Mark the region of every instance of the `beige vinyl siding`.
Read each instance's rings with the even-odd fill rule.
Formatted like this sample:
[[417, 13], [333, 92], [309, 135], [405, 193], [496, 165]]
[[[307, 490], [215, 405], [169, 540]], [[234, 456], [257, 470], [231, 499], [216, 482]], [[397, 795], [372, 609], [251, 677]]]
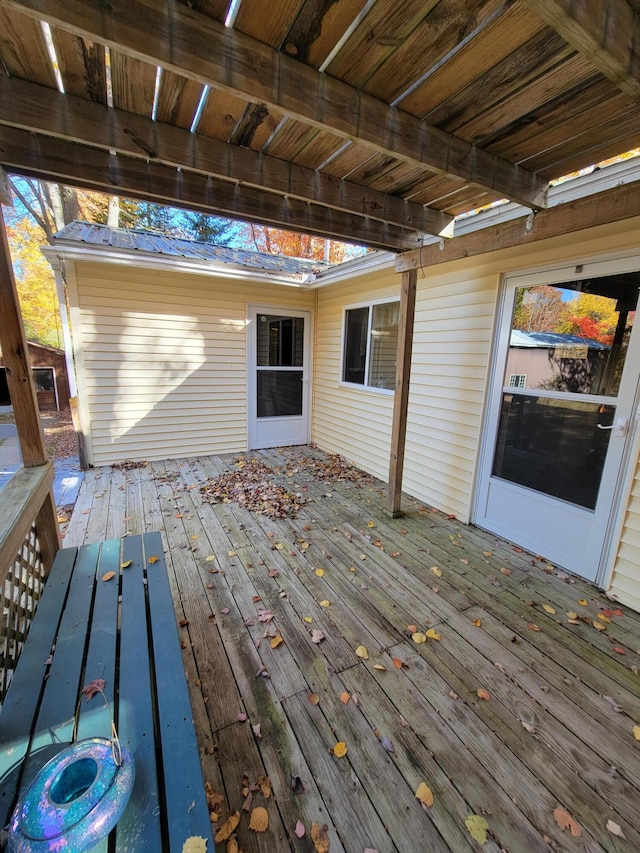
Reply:
[[640, 611], [640, 459], [637, 464], [627, 505], [610, 587], [609, 591], [612, 596], [636, 610]]
[[251, 303], [297, 308], [313, 308], [316, 294], [293, 287], [199, 275], [175, 271], [155, 271], [122, 264], [77, 262], [75, 266], [76, 304], [74, 334], [81, 338], [81, 385], [85, 397], [84, 404], [90, 423], [90, 438], [95, 466], [126, 460], [148, 460], [242, 451], [247, 449], [247, 349], [246, 332], [247, 306]]
[[384, 299], [399, 299], [399, 278], [391, 270], [374, 273], [336, 285], [319, 289], [316, 316], [314, 354], [314, 385], [313, 440], [321, 448], [329, 452], [339, 453], [354, 464], [384, 480], [388, 479], [389, 452], [393, 405], [393, 395], [385, 392], [341, 384], [341, 361], [344, 308], [351, 305]]

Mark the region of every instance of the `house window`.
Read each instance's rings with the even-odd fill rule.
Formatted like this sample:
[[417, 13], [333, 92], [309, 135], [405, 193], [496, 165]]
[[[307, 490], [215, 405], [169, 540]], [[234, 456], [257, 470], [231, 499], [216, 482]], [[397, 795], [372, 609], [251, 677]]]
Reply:
[[527, 374], [509, 374], [509, 387], [522, 388], [526, 387]]
[[345, 312], [342, 381], [367, 387], [393, 390], [395, 386], [398, 331], [399, 301], [392, 301], [347, 309]]

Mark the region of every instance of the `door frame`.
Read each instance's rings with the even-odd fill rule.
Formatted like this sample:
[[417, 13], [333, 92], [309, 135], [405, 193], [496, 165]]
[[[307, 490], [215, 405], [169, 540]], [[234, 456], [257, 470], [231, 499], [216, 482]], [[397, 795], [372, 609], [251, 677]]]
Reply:
[[[500, 277], [497, 294], [484, 404], [473, 493], [471, 520], [479, 526], [478, 520], [482, 514], [481, 506], [486, 490], [483, 486], [491, 475], [499, 415], [499, 403], [503, 389], [504, 370], [508, 348], [507, 335], [511, 325], [509, 289], [520, 286], [560, 284], [581, 278], [611, 275], [640, 271], [640, 252], [635, 249], [571, 260], [563, 259], [553, 263], [503, 273]], [[597, 569], [593, 583], [607, 589], [612, 576], [629, 495], [634, 480], [635, 464], [640, 448], [640, 378], [637, 378], [631, 403], [629, 421], [618, 472], [608, 483], [612, 495], [608, 515], [601, 533], [602, 548], [597, 560]], [[627, 363], [640, 364], [640, 329], [638, 329], [627, 354]]]
[[246, 333], [247, 353], [247, 426], [248, 450], [259, 449], [256, 445], [257, 420], [256, 401], [257, 386], [256, 377], [257, 358], [256, 341], [253, 324], [256, 316], [260, 313], [271, 314], [278, 314], [289, 317], [302, 317], [305, 322], [304, 326], [303, 383], [303, 410], [302, 415], [306, 422], [306, 438], [301, 444], [309, 443], [311, 439], [311, 424], [312, 374], [313, 354], [312, 350], [313, 338], [312, 330], [313, 318], [313, 309], [297, 309], [285, 306], [259, 303], [247, 303]]

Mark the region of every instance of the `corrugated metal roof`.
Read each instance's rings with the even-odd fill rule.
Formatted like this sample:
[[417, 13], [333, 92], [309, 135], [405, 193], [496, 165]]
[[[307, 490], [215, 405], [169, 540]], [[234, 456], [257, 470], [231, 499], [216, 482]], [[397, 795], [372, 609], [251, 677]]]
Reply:
[[570, 334], [546, 332], [527, 332], [520, 330], [512, 330], [510, 340], [510, 345], [514, 347], [528, 347], [533, 348], [556, 347], [564, 345], [576, 345], [587, 346], [591, 349], [600, 350], [608, 350], [610, 347], [597, 341], [579, 336]]
[[103, 225], [74, 221], [55, 234], [55, 244], [82, 244], [128, 251], [137, 251], [148, 254], [187, 258], [269, 273], [303, 277], [324, 271], [335, 265], [312, 260], [275, 255], [235, 248], [214, 245], [137, 229], [113, 228]]

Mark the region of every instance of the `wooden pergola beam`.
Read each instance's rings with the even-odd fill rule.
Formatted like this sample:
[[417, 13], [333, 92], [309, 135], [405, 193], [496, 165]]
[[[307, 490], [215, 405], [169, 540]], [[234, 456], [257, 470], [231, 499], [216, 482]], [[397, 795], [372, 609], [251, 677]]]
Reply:
[[294, 118], [408, 163], [414, 167], [432, 170], [536, 209], [545, 207], [547, 182], [533, 173], [424, 122], [233, 29], [228, 28], [180, 3], [167, 3], [162, 0], [111, 0], [107, 5], [101, 0], [0, 0], [0, 6], [20, 11], [80, 36], [204, 84], [219, 88], [253, 102], [261, 102]]
[[536, 13], [570, 45], [578, 51], [588, 57], [595, 67], [624, 92], [640, 102], [640, 19], [626, 0], [590, 0], [586, 3], [573, 0], [526, 0], [529, 7]]
[[362, 244], [368, 246], [395, 252], [413, 248], [422, 243], [422, 235], [379, 220], [373, 219], [219, 180], [200, 174], [134, 158], [110, 154], [107, 150], [88, 147], [0, 125], [0, 163], [7, 171], [44, 180], [66, 183], [88, 189], [162, 203], [218, 215], [229, 215], [240, 219]]
[[198, 173], [245, 184], [359, 215], [363, 215], [421, 233], [440, 234], [452, 220], [452, 216], [378, 191], [244, 148], [194, 134], [175, 126], [154, 121], [146, 117], [114, 109], [22, 80], [0, 75], [0, 124], [49, 135], [65, 140], [97, 147], [173, 167], [182, 167]]
[[393, 518], [402, 515], [401, 506], [402, 488], [410, 380], [417, 283], [417, 271], [413, 269], [402, 273], [401, 294], [398, 327], [398, 342], [396, 364], [396, 380], [393, 413], [388, 490], [388, 502], [387, 509]]
[[396, 260], [396, 271], [401, 272], [414, 269], [428, 268], [441, 264], [503, 249], [522, 246], [542, 240], [626, 219], [640, 215], [640, 182], [635, 182], [598, 193], [597, 197], [589, 196], [575, 200], [526, 216], [437, 243], [398, 256]]

